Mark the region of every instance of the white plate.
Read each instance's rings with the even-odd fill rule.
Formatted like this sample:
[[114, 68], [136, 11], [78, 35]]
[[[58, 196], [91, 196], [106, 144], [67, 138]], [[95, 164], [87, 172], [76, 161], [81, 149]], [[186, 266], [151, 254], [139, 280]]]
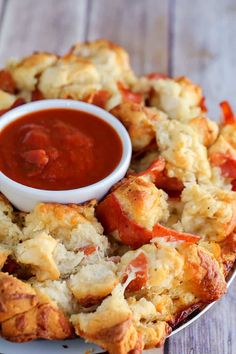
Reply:
[[[4, 340], [0, 338], [0, 354], [83, 354], [88, 353], [90, 354], [89, 349], [91, 350], [91, 354], [100, 353], [105, 353], [105, 351], [96, 346], [89, 343], [86, 343], [82, 340], [78, 339], [74, 340], [58, 341], [45, 341], [41, 340], [33, 342], [18, 344], [20, 343], [11, 343]], [[145, 351], [145, 354], [162, 354], [164, 350], [160, 349], [149, 350]]]
[[[104, 353], [104, 351], [98, 347], [89, 343], [85, 343], [84, 341], [80, 339], [61, 341], [47, 341], [42, 340], [26, 343], [19, 344], [13, 343], [8, 342], [0, 338], [0, 354], [65, 354], [90, 354], [89, 350], [90, 348], [92, 354]], [[198, 313], [174, 330], [170, 335], [171, 336], [188, 326], [195, 321], [213, 306], [215, 302], [214, 302], [204, 307], [199, 313]], [[228, 288], [236, 276], [236, 263], [228, 277], [227, 284]], [[163, 353], [163, 349], [153, 349], [145, 351], [145, 354], [159, 354]]]

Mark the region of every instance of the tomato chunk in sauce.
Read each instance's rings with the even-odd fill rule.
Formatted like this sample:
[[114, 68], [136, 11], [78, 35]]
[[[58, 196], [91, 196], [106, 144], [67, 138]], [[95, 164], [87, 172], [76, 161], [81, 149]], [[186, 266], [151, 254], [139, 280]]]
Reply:
[[86, 186], [93, 184], [106, 177], [116, 168], [120, 161], [122, 156], [122, 144], [119, 136], [112, 126], [101, 119], [88, 113], [71, 109], [49, 109], [31, 113], [16, 120], [5, 127], [0, 133], [0, 170], [7, 176], [17, 182], [34, 188], [48, 190], [68, 190]]

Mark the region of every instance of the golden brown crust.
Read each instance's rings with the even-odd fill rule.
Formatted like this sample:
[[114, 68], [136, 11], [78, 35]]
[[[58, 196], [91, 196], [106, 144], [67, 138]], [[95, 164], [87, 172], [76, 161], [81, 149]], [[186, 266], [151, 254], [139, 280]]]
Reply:
[[220, 298], [226, 291], [226, 284], [223, 273], [221, 271], [217, 262], [211, 255], [211, 254], [197, 246], [194, 245], [186, 249], [185, 262], [185, 280], [189, 289], [204, 303], [212, 302]]
[[153, 125], [153, 121], [158, 120], [158, 115], [153, 108], [147, 108], [142, 105], [128, 102], [124, 102], [117, 106], [112, 109], [111, 113], [121, 121], [127, 129], [129, 134], [131, 138], [133, 150], [138, 151], [148, 146], [155, 137], [155, 130]]
[[142, 336], [144, 344], [144, 348], [146, 349], [150, 349], [155, 347], [159, 347], [163, 345], [165, 341], [167, 336], [171, 333], [172, 330], [168, 323], [167, 323], [163, 321], [156, 321], [158, 322], [148, 325], [141, 325], [138, 327], [138, 331]]
[[71, 325], [68, 319], [61, 310], [54, 307], [48, 303], [40, 304], [32, 309], [26, 312], [19, 314], [12, 318], [2, 323], [2, 334], [7, 340], [15, 342], [24, 342], [36, 339], [46, 339], [61, 340], [73, 337], [73, 330]]
[[59, 59], [50, 66], [46, 68], [40, 76], [39, 81], [38, 88], [45, 98], [69, 98], [77, 100], [82, 99], [97, 90], [101, 89], [100, 79], [99, 74], [96, 68], [92, 63], [87, 60], [83, 58], [78, 58], [77, 56], [70, 54], [72, 55], [67, 55]]
[[38, 220], [51, 230], [53, 229], [53, 225], [64, 227], [68, 227], [72, 228], [80, 222], [88, 221], [95, 222], [96, 220], [94, 216], [94, 208], [96, 204], [96, 200], [92, 200], [92, 201], [85, 203], [82, 205], [70, 204], [64, 205], [57, 203], [42, 203], [37, 205], [33, 213], [29, 214], [26, 218], [26, 225], [29, 218], [29, 223], [33, 222], [35, 216], [35, 223]]
[[199, 309], [201, 307], [202, 303], [199, 302], [199, 303], [194, 304], [185, 308], [179, 309], [178, 311], [168, 323], [170, 324], [172, 328], [176, 327], [178, 324], [182, 322], [195, 311]]
[[114, 194], [118, 200], [123, 209], [131, 219], [141, 226], [151, 229], [157, 222], [164, 221], [168, 218], [168, 209], [166, 201], [167, 195], [161, 190], [157, 189], [153, 183], [148, 181], [142, 177], [133, 177], [131, 176], [125, 180], [115, 189]]
[[81, 331], [77, 326], [76, 333], [81, 336], [87, 340], [97, 344], [106, 350], [111, 354], [126, 354], [133, 349], [134, 349], [136, 344], [138, 340], [138, 334], [134, 327], [132, 323], [131, 318], [128, 319], [109, 328], [104, 328], [96, 333], [90, 335]]
[[57, 56], [53, 54], [41, 52], [37, 52], [25, 58], [18, 62], [9, 62], [8, 69], [12, 76], [15, 82], [18, 89], [23, 90], [27, 90], [32, 91], [36, 88], [38, 80], [37, 77], [41, 72], [51, 65], [56, 62]]
[[27, 311], [31, 309], [37, 305], [38, 299], [35, 292], [30, 285], [25, 283], [18, 279], [6, 273], [1, 272], [0, 275], [0, 322], [6, 321], [16, 315]]
[[2, 269], [4, 265], [7, 260], [8, 256], [13, 252], [8, 248], [6, 248], [0, 245], [0, 270]]
[[224, 271], [225, 276], [227, 276], [231, 269], [236, 259], [236, 234], [233, 232], [220, 244], [221, 248], [221, 258], [223, 263]]
[[211, 146], [215, 141], [217, 137], [218, 133], [218, 126], [214, 123], [206, 118], [207, 117], [197, 117], [192, 119], [189, 123], [192, 128], [196, 131], [202, 141], [203, 144], [207, 147]]
[[81, 57], [85, 58], [91, 62], [100, 69], [100, 73], [108, 82], [112, 78], [122, 81], [129, 84], [135, 81], [135, 77], [130, 65], [128, 53], [121, 47], [114, 43], [105, 39], [99, 39], [94, 41], [75, 44], [70, 50], [69, 54], [73, 54], [81, 58]]

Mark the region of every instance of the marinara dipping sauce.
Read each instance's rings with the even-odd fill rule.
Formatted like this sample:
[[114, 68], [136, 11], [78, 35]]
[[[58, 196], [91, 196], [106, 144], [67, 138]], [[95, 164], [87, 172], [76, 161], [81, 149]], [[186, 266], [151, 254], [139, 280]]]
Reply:
[[87, 186], [95, 183], [101, 180], [110, 174], [118, 165], [121, 160], [123, 150], [121, 140], [114, 128], [103, 120], [89, 113], [72, 109], [62, 108], [56, 108], [32, 112], [14, 121], [5, 127], [0, 133], [0, 168], [1, 172], [13, 180], [27, 186], [39, 189], [48, 190], [69, 190]]

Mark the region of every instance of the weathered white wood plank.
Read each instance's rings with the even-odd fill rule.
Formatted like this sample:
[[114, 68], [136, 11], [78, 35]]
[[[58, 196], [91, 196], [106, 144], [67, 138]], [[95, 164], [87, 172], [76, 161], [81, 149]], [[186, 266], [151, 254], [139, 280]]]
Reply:
[[15, 0], [7, 1], [7, 6], [4, 15], [0, 40], [0, 65], [3, 65], [6, 59], [13, 56], [24, 56], [36, 50], [52, 51], [62, 53], [68, 50], [71, 45], [77, 41], [84, 40], [87, 16], [87, 0], [41, 0], [40, 2], [32, 0], [25, 0], [21, 1]]
[[132, 63], [135, 70], [139, 73], [149, 72], [154, 70], [162, 72], [167, 72], [168, 60], [167, 61], [168, 49], [167, 43], [168, 29], [168, 1], [144, 0], [118, 0], [113, 1], [107, 0], [91, 0], [90, 7], [90, 14], [88, 30], [88, 39], [94, 39], [103, 37], [115, 42], [125, 47], [130, 54]]
[[235, 0], [210, 0], [206, 1], [202, 0], [195, 0], [194, 4], [188, 0], [176, 0], [176, 7], [174, 13], [174, 26], [173, 30], [174, 36], [174, 46], [172, 50], [173, 55], [172, 59], [174, 75], [188, 75], [195, 81], [203, 86], [212, 117], [216, 118], [219, 114], [218, 102], [224, 99], [229, 100], [236, 110], [236, 103], [235, 99], [236, 93], [236, 64], [236, 34], [235, 30], [236, 18], [236, 4]]
[[166, 354], [234, 354], [236, 349], [236, 338], [235, 334], [236, 322], [235, 316], [236, 310], [236, 303], [235, 299], [236, 287], [236, 280], [232, 285], [227, 295], [222, 300], [217, 303], [205, 314], [193, 324], [169, 339], [168, 344], [168, 350], [166, 350]]
[[0, 0], [0, 38], [1, 36], [2, 30], [1, 32], [3, 20], [4, 14], [4, 9], [6, 4], [6, 0]]
[[[4, 0], [0, 0], [0, 19], [1, 17], [4, 3]], [[0, 24], [1, 24], [1, 23], [0, 22]]]

